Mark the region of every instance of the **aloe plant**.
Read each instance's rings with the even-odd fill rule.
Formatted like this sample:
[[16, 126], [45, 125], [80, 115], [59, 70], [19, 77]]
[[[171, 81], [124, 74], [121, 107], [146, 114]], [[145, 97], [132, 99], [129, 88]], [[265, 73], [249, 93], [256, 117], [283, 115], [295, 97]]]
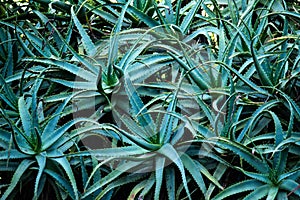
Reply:
[[[297, 188], [299, 184], [299, 165], [297, 162], [292, 164], [287, 164], [289, 147], [279, 143], [283, 142], [282, 130], [280, 128], [280, 123], [274, 114], [270, 113], [274, 118], [277, 127], [276, 132], [278, 138], [274, 146], [274, 151], [262, 149], [258, 146], [252, 147], [256, 150], [251, 152], [251, 148], [242, 145], [224, 138], [218, 138], [217, 146], [223, 149], [227, 149], [233, 152], [240, 157], [240, 166], [236, 166], [224, 161], [224, 164], [234, 168], [237, 170], [242, 172], [247, 178], [230, 186], [218, 194], [212, 199], [223, 199], [229, 196], [247, 192], [244, 199], [255, 198], [260, 198], [267, 197], [267, 199], [283, 198], [284, 199], [300, 197]], [[244, 169], [246, 163], [256, 170], [255, 172]], [[266, 139], [272, 134], [267, 134], [263, 137], [255, 138], [255, 141]], [[295, 141], [296, 133], [294, 133], [291, 140]], [[270, 154], [271, 160], [265, 155]]]
[[[1, 109], [1, 115], [6, 122], [2, 125], [1, 134], [1, 172], [14, 171], [11, 181], [7, 180], [1, 184], [1, 188], [4, 189], [1, 199], [10, 199], [20, 195], [18, 191], [18, 187], [32, 188], [32, 193], [28, 191], [26, 193], [28, 198], [38, 199], [44, 196], [49, 196], [49, 193], [53, 191], [56, 198], [61, 199], [68, 197], [74, 199], [79, 199], [80, 195], [78, 183], [76, 179], [78, 175], [74, 170], [78, 159], [81, 163], [82, 173], [86, 170], [87, 166], [83, 162], [82, 158], [78, 157], [71, 160], [66, 158], [66, 154], [79, 150], [77, 144], [79, 135], [83, 134], [92, 128], [82, 129], [76, 129], [72, 128], [78, 123], [90, 123], [97, 124], [96, 122], [85, 118], [79, 118], [68, 121], [61, 125], [59, 125], [62, 121], [62, 114], [70, 98], [66, 99], [52, 114], [52, 116], [44, 116], [44, 108], [39, 105], [39, 108], [35, 107], [34, 97], [30, 97], [27, 93], [28, 99], [23, 96], [20, 98], [18, 103], [20, 118], [17, 123], [6, 117], [5, 111]], [[34, 183], [34, 188], [29, 186]]]
[[[87, 119], [74, 119], [59, 126], [59, 123], [62, 113], [70, 98], [66, 99], [51, 115], [44, 116], [44, 108], [42, 102], [38, 103], [37, 93], [42, 83], [42, 79], [38, 79], [32, 89], [31, 93], [26, 93], [18, 99], [18, 111], [20, 118], [16, 121], [12, 121], [12, 119], [8, 118], [5, 110], [1, 108], [1, 116], [5, 119], [6, 123], [2, 125], [1, 134], [4, 134], [1, 138], [1, 148], [3, 148], [0, 153], [1, 160], [1, 171], [8, 171], [15, 170], [14, 174], [10, 183], [7, 187], [1, 198], [4, 199], [10, 198], [17, 194], [18, 190], [16, 186], [24, 182], [25, 184], [34, 183], [32, 194], [33, 199], [37, 199], [45, 189], [44, 187], [47, 179], [51, 179], [51, 184], [58, 198], [63, 198], [67, 195], [75, 199], [79, 199], [79, 195], [76, 180], [69, 161], [65, 156], [66, 152], [74, 147], [76, 139], [73, 135], [78, 135], [75, 130], [70, 134], [69, 130], [77, 123], [83, 121], [90, 121]], [[15, 163], [20, 163], [19, 167]], [[27, 177], [31, 174], [30, 179]], [[36, 174], [35, 178], [32, 174]]]
[[299, 3], [295, 1], [276, 1], [245, 0], [229, 1], [217, 0], [181, 1], [130, 0], [64, 1], [37, 0], [26, 2], [7, 1], [0, 4], [0, 112], [0, 191], [2, 199], [26, 198], [43, 199], [50, 193], [59, 199], [113, 199], [117, 198], [140, 199], [224, 199], [228, 198], [249, 199], [299, 199], [299, 122], [300, 118], [299, 97]]
[[[102, 188], [104, 189], [95, 198], [99, 199], [105, 197], [109, 191], [119, 186], [140, 180], [142, 184], [136, 185], [128, 198], [132, 199], [140, 192], [139, 196], [142, 198], [147, 195], [151, 194], [151, 188], [154, 188], [154, 198], [159, 199], [161, 195], [161, 189], [164, 184], [167, 187], [168, 197], [172, 199], [176, 194], [179, 199], [180, 192], [177, 195], [173, 180], [166, 177], [176, 177], [175, 170], [178, 169], [183, 182], [187, 198], [191, 198], [191, 194], [188, 186], [187, 177], [190, 176], [204, 195], [207, 189], [203, 177], [203, 175], [219, 187], [222, 188], [218, 182], [200, 162], [191, 158], [194, 156], [184, 152], [189, 148], [186, 128], [192, 133], [195, 131], [189, 119], [176, 111], [178, 96], [178, 92], [180, 86], [173, 92], [162, 98], [165, 98], [166, 113], [161, 113], [162, 116], [154, 120], [138, 94], [130, 78], [125, 75], [124, 80], [124, 89], [119, 89], [121, 94], [126, 93], [130, 106], [128, 113], [124, 113], [118, 108], [113, 109], [116, 117], [120, 119], [118, 126], [111, 124], [99, 124], [103, 131], [98, 132], [98, 134], [103, 134], [108, 131], [109, 136], [125, 144], [125, 146], [93, 150], [82, 152], [74, 153], [74, 156], [83, 155], [92, 155], [97, 157], [97, 159], [104, 159], [103, 164], [99, 163], [99, 167], [95, 168], [89, 179], [90, 181], [100, 166], [112, 159], [123, 160], [120, 164], [114, 167], [113, 171], [99, 181], [92, 185], [86, 185], [86, 189], [83, 198], [87, 197]], [[193, 148], [198, 148], [195, 146], [191, 146], [191, 153]], [[134, 171], [139, 173], [133, 176]], [[129, 175], [123, 174], [130, 171]], [[115, 98], [122, 98], [120, 95]], [[142, 182], [145, 177], [149, 177]]]

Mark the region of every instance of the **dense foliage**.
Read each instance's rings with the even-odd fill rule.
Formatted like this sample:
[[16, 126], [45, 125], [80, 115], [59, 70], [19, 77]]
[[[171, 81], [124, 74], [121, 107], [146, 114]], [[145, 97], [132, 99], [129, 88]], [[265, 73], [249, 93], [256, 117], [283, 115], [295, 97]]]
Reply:
[[49, 0], [23, 1], [8, 0], [0, 2], [0, 199], [175, 199], [300, 199], [300, 25], [300, 1], [276, 0], [177, 0], [139, 0], [53, 1]]

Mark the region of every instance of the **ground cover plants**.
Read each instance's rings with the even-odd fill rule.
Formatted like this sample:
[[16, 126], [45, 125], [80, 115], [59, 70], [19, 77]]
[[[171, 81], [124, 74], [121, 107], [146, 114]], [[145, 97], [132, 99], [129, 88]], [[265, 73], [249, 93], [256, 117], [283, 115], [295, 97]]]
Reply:
[[21, 1], [8, 0], [0, 2], [0, 187], [0, 199], [194, 199], [300, 199], [300, 193], [300, 50], [300, 25], [300, 1], [274, 0], [198, 0], [193, 1], [177, 0], [140, 0], [53, 1], [49, 0]]

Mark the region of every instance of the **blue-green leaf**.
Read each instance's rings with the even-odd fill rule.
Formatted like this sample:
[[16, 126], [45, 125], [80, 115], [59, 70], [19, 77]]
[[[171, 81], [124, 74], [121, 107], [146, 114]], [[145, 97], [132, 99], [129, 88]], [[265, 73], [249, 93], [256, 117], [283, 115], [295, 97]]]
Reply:
[[53, 158], [53, 160], [60, 164], [63, 169], [66, 173], [70, 181], [75, 195], [75, 199], [78, 200], [79, 198], [78, 194], [78, 190], [74, 174], [72, 171], [72, 169], [69, 162], [66, 157], [62, 157], [58, 158]]
[[71, 15], [75, 25], [77, 28], [81, 36], [82, 43], [85, 49], [89, 56], [94, 56], [96, 53], [96, 48], [92, 41], [84, 29], [82, 25], [78, 19], [74, 11], [74, 6], [72, 6], [71, 9]]
[[6, 200], [11, 193], [14, 189], [18, 183], [24, 173], [24, 172], [35, 162], [27, 159], [22, 161], [16, 170], [12, 178], [11, 182], [9, 186], [4, 193], [1, 198], [1, 200]]
[[203, 1], [204, 0], [198, 0], [192, 8], [187, 14], [184, 18], [182, 22], [181, 23], [180, 30], [181, 28], [182, 32], [186, 34], [187, 33], [192, 22], [194, 18], [194, 17], [199, 9]]
[[207, 189], [202, 176], [200, 172], [200, 171], [195, 163], [196, 162], [192, 159], [186, 154], [182, 154], [181, 157], [183, 164], [185, 167], [189, 172], [192, 176], [194, 180], [197, 184], [203, 194], [205, 194], [207, 190]]
[[120, 165], [115, 169], [107, 175], [104, 177], [98, 182], [97, 182], [88, 188], [86, 190], [82, 196], [81, 198], [85, 198], [92, 194], [94, 192], [101, 188], [105, 185], [117, 179], [120, 175], [129, 170], [130, 170], [136, 166], [140, 165], [142, 163], [140, 162], [127, 162], [125, 163]]
[[189, 199], [191, 199], [191, 198], [187, 183], [187, 179], [185, 173], [184, 167], [179, 155], [172, 145], [168, 143], [165, 143], [158, 151], [158, 152], [168, 158], [173, 162], [175, 163], [179, 170], [181, 174], [181, 176], [184, 186], [185, 189]]
[[215, 200], [221, 200], [232, 195], [247, 191], [251, 190], [255, 190], [258, 187], [262, 186], [263, 184], [260, 182], [256, 180], [246, 180], [246, 181], [235, 183], [237, 184], [232, 185], [221, 192], [212, 199]]
[[168, 198], [170, 200], [175, 199], [175, 171], [173, 167], [167, 167], [165, 170], [166, 188], [167, 186]]
[[[30, 114], [25, 101], [24, 96], [23, 96], [19, 98], [18, 104], [20, 115], [21, 120], [24, 131], [27, 138], [30, 138], [32, 136], [34, 129], [31, 114]], [[33, 139], [32, 137], [31, 139]], [[30, 139], [29, 140], [30, 142]]]
[[262, 199], [263, 197], [267, 196], [268, 193], [270, 189], [271, 189], [269, 185], [263, 185], [259, 187], [258, 187], [252, 192], [245, 197], [244, 200]]
[[39, 167], [38, 173], [36, 177], [34, 189], [34, 195], [33, 199], [37, 200], [38, 198], [38, 192], [41, 188], [40, 181], [46, 165], [46, 156], [44, 155], [36, 155], [36, 159]]
[[161, 190], [163, 178], [163, 174], [165, 162], [165, 158], [163, 157], [155, 157], [155, 181], [156, 179], [155, 184], [156, 182], [155, 189], [154, 198], [155, 200], [159, 200], [159, 197]]

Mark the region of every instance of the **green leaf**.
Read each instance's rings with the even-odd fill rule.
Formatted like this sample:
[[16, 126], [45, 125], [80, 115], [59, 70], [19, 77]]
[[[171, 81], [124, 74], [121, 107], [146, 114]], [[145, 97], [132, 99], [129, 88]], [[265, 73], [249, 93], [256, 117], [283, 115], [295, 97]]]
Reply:
[[[134, 61], [138, 59], [138, 55], [139, 57], [153, 42], [153, 40], [152, 40], [145, 42], [141, 41], [145, 39], [145, 37], [149, 36], [149, 35], [148, 31], [140, 35], [136, 36], [136, 41], [132, 46], [126, 53], [118, 64], [122, 70], [123, 69], [125, 72], [134, 62]], [[135, 69], [135, 68], [136, 67], [132, 68]], [[131, 80], [133, 80], [132, 77]], [[130, 73], [129, 71], [128, 73]]]
[[252, 40], [251, 45], [251, 51], [254, 62], [255, 67], [258, 74], [260, 78], [260, 80], [264, 86], [273, 86], [273, 84], [269, 76], [267, 75], [271, 73], [264, 72], [266, 71], [264, 69], [258, 60], [256, 50], [254, 48], [254, 40]]
[[252, 190], [254, 190], [259, 187], [263, 185], [262, 183], [256, 180], [246, 180], [246, 181], [235, 183], [237, 184], [232, 185], [221, 192], [212, 199], [213, 200], [221, 200], [232, 195], [247, 191]]
[[[71, 52], [74, 57], [86, 67], [92, 72], [94, 72], [96, 75], [99, 71], [99, 69], [95, 66], [91, 64], [88, 60], [80, 55], [74, 50], [72, 46], [69, 45], [68, 41], [64, 39], [64, 38], [57, 29], [55, 25], [54, 25], [50, 22], [49, 24], [51, 25], [52, 29], [56, 32], [58, 36], [64, 44]], [[71, 35], [69, 34], [68, 36], [70, 37]], [[68, 30], [72, 30], [70, 25], [71, 28]], [[67, 38], [68, 40], [71, 38]], [[81, 67], [80, 69], [82, 69]], [[76, 75], [78, 75], [77, 73]], [[94, 74], [93, 76], [95, 76]]]
[[171, 200], [175, 199], [175, 171], [173, 167], [167, 167], [166, 166], [165, 171], [166, 186], [168, 194], [168, 199]]
[[155, 158], [155, 189], [154, 198], [155, 200], [159, 200], [159, 197], [161, 190], [163, 179], [163, 175], [165, 164], [165, 158], [163, 157], [158, 157], [160, 156], [156, 157]]
[[122, 115], [124, 116], [120, 116], [120, 119], [122, 122], [128, 129], [129, 130], [134, 134], [140, 137], [141, 138], [142, 138], [148, 142], [151, 142], [150, 137], [144, 129], [135, 122], [137, 121], [135, 121], [128, 116], [126, 115]]
[[30, 155], [24, 154], [15, 149], [12, 149], [8, 150], [0, 151], [0, 160], [15, 159], [21, 159], [30, 157]]
[[258, 180], [262, 182], [262, 183], [271, 184], [272, 184], [271, 180], [270, 179], [269, 174], [264, 174], [251, 172], [247, 171], [242, 168], [238, 167], [235, 167], [241, 171], [247, 176], [256, 180]]
[[150, 114], [149, 114], [137, 92], [132, 83], [129, 77], [124, 77], [125, 81], [125, 90], [129, 99], [131, 107], [130, 111], [134, 118], [136, 118], [138, 123], [146, 130], [148, 135], [154, 135], [154, 127], [153, 121]]
[[133, 183], [138, 181], [144, 177], [146, 176], [143, 174], [131, 174], [124, 177], [119, 178], [114, 181], [111, 183], [103, 190], [101, 192], [95, 199], [99, 200], [103, 198], [105, 194], [106, 194], [113, 189], [119, 187], [117, 188], [121, 188], [124, 185], [129, 183]]
[[299, 199], [300, 196], [299, 183], [291, 179], [286, 179], [288, 180], [283, 180], [280, 185], [280, 189], [281, 188], [298, 196]]
[[[75, 119], [70, 121], [64, 124], [64, 125], [57, 129], [52, 131], [53, 132], [44, 132], [42, 139], [42, 150], [45, 150], [52, 146], [55, 143], [60, 139], [61, 139], [66, 132], [67, 134], [68, 129], [69, 129], [74, 125], [79, 122], [86, 122], [97, 123], [92, 120], [90, 120], [86, 118], [77, 118]], [[53, 120], [55, 120], [54, 118]]]
[[105, 11], [100, 8], [98, 8], [88, 3], [85, 3], [84, 5], [87, 9], [100, 17], [105, 20], [111, 23], [112, 24], [116, 24], [116, 23], [118, 19], [113, 15], [108, 12]]
[[[273, 166], [274, 169], [276, 169], [277, 173], [280, 174], [285, 170], [287, 158], [288, 149], [285, 150], [277, 152], [274, 153]], [[285, 140], [283, 135], [284, 134], [280, 120], [276, 114], [270, 111], [269, 112], [274, 120], [275, 128], [275, 147], [276, 147]]]
[[12, 109], [13, 107], [16, 111], [17, 110], [18, 98], [15, 93], [14, 93], [12, 89], [6, 82], [6, 81], [0, 73], [0, 79], [1, 89], [0, 91], [2, 91], [2, 87], [4, 89], [5, 93], [5, 98], [9, 101], [9, 105], [12, 105]]
[[49, 169], [46, 169], [43, 171], [53, 179], [55, 180], [55, 184], [56, 184], [60, 187], [73, 199], [75, 199], [74, 192], [71, 185], [70, 186], [70, 182], [66, 180], [63, 176], [59, 175], [58, 173], [54, 171]]
[[203, 74], [200, 73], [200, 71], [198, 71], [196, 67], [192, 67], [185, 63], [179, 56], [174, 54], [175, 53], [168, 52], [180, 66], [185, 70], [186, 70], [195, 83], [198, 85], [200, 89], [205, 90], [209, 88], [209, 86], [207, 82], [203, 79]]
[[64, 100], [62, 104], [58, 106], [58, 107], [53, 114], [53, 116], [46, 125], [43, 131], [42, 136], [42, 141], [44, 142], [46, 137], [47, 137], [55, 130], [63, 110], [64, 110], [65, 107], [69, 102], [73, 96], [74, 95], [68, 95], [66, 99]]
[[271, 100], [259, 107], [252, 115], [250, 119], [239, 135], [237, 139], [237, 142], [241, 142], [244, 138], [247, 133], [251, 130], [253, 125], [254, 125], [254, 122], [258, 119], [259, 115], [260, 115], [267, 110], [268, 110], [277, 105], [280, 102], [277, 100]]
[[[24, 51], [29, 57], [35, 57], [35, 54], [28, 48], [28, 44], [27, 46], [26, 43], [20, 38], [19, 34], [16, 33], [16, 37], [18, 41], [21, 46], [21, 47]], [[16, 30], [15, 30], [16, 32], [18, 31]]]
[[92, 41], [84, 29], [82, 25], [78, 19], [74, 11], [74, 6], [72, 6], [71, 9], [71, 15], [75, 25], [79, 32], [81, 36], [82, 43], [85, 49], [89, 56], [94, 56], [96, 53], [96, 48]]
[[[58, 158], [52, 158], [54, 161], [61, 165], [61, 166], [66, 173], [71, 183], [73, 190], [73, 191], [75, 195], [75, 199], [78, 200], [79, 198], [78, 194], [78, 190], [74, 174], [73, 175], [72, 169], [69, 162], [66, 157], [62, 157]], [[63, 155], [62, 153], [59, 154]]]
[[60, 60], [56, 58], [26, 58], [22, 60], [25, 61], [38, 63], [55, 66], [63, 70], [65, 70], [88, 81], [95, 80], [96, 80], [97, 76], [93, 73], [85, 69], [74, 64], [72, 64], [66, 61]]
[[296, 12], [286, 11], [282, 11], [278, 12], [273, 12], [269, 13], [264, 16], [261, 17], [264, 17], [272, 15], [285, 15], [291, 17], [300, 19], [300, 14]]
[[154, 0], [153, 5], [155, 10], [158, 18], [160, 22], [160, 24], [165, 25], [165, 27], [168, 31], [170, 30], [168, 26], [165, 18], [160, 10], [157, 5], [157, 2], [155, 1]]
[[0, 147], [5, 148], [3, 149], [8, 149], [11, 141], [11, 137], [12, 137], [11, 133], [5, 130], [1, 129], [0, 130], [0, 136], [1, 134], [0, 141]]
[[43, 175], [46, 164], [46, 156], [44, 155], [36, 155], [35, 157], [37, 161], [39, 168], [38, 173], [36, 177], [34, 188], [34, 195], [33, 199], [37, 200], [38, 198], [38, 192], [41, 188], [39, 187], [41, 187], [40, 182], [42, 175]]
[[269, 185], [263, 185], [256, 188], [256, 189], [245, 197], [244, 200], [262, 199], [263, 197], [267, 196], [270, 189], [271, 189]]
[[[242, 81], [249, 87], [260, 93], [265, 95], [269, 95], [269, 93], [265, 90], [255, 84], [251, 81], [246, 78], [235, 69], [227, 65], [226, 63], [218, 61], [211, 61], [211, 63], [214, 63], [219, 64], [226, 68], [227, 69], [231, 72], [233, 73]], [[210, 63], [209, 61], [208, 63]]]
[[119, 158], [131, 156], [141, 155], [150, 152], [138, 146], [126, 146], [124, 147], [118, 147], [112, 148], [98, 149], [86, 151], [82, 151], [68, 154], [68, 156], [73, 156], [71, 157], [78, 156], [88, 156], [92, 155], [97, 157], [97, 159], [106, 159], [110, 157]]
[[101, 188], [105, 185], [117, 179], [120, 175], [129, 170], [130, 170], [136, 166], [140, 165], [142, 163], [140, 162], [126, 162], [122, 164], [121, 164], [115, 169], [107, 175], [104, 177], [98, 182], [97, 182], [85, 190], [84, 194], [80, 197], [83, 198], [85, 198], [92, 194], [94, 192]]
[[298, 168], [295, 168], [292, 170], [282, 174], [278, 177], [278, 182], [282, 181], [283, 180], [288, 178], [289, 177], [291, 179], [295, 179], [299, 177], [300, 175], [300, 170], [299, 172], [300, 167], [296, 167]]
[[48, 41], [44, 38], [37, 32], [36, 28], [29, 23], [30, 28], [34, 30], [37, 35], [34, 34], [26, 30], [21, 27], [17, 27], [16, 31], [20, 29], [20, 32], [25, 35], [27, 40], [28, 40], [29, 44], [33, 46], [36, 51], [39, 52], [40, 55], [47, 58], [53, 56], [53, 55], [49, 47], [49, 45]]
[[129, 6], [127, 10], [127, 12], [134, 15], [141, 21], [151, 28], [158, 26], [159, 26], [159, 23], [149, 16], [137, 9], [131, 6]]
[[269, 170], [268, 166], [266, 162], [261, 160], [257, 157], [248, 151], [250, 150], [246, 148], [246, 147], [239, 143], [231, 141], [225, 138], [218, 137], [217, 140], [218, 141], [206, 141], [208, 142], [212, 142], [216, 144], [218, 146], [222, 148], [225, 148], [230, 150], [241, 157], [241, 159], [245, 160], [248, 163], [253, 167], [259, 172], [263, 174], [267, 174]]
[[173, 112], [175, 112], [177, 101], [177, 92], [174, 94], [172, 94], [172, 97], [165, 114], [162, 122], [161, 125], [159, 137], [159, 143], [162, 144], [169, 143], [171, 138], [172, 133], [174, 130], [177, 123], [175, 123], [175, 116], [172, 115]]
[[147, 180], [146, 186], [144, 188], [141, 193], [139, 197], [142, 198], [148, 194], [155, 183], [155, 178], [154, 173], [151, 173], [151, 175]]
[[288, 200], [288, 197], [286, 192], [278, 192], [277, 199], [280, 200]]
[[165, 6], [167, 6], [164, 10], [166, 17], [167, 24], [176, 24], [174, 13], [173, 9], [171, 8], [173, 7], [172, 4], [172, 0], [166, 0], [165, 2]]
[[[182, 154], [181, 157], [184, 167], [187, 169], [192, 176], [194, 180], [197, 184], [202, 193], [205, 194], [207, 190], [207, 189], [202, 176], [199, 169], [198, 170], [198, 166], [196, 165], [194, 160], [190, 158], [187, 154]], [[208, 171], [207, 172], [208, 174]]]
[[271, 187], [268, 193], [268, 195], [266, 200], [274, 200], [276, 197], [278, 193], [279, 189], [279, 187]]
[[144, 180], [137, 184], [131, 191], [127, 199], [128, 200], [135, 200], [138, 193], [144, 188], [145, 188], [146, 185], [148, 180], [146, 180], [148, 179]]
[[[33, 10], [33, 11], [41, 20], [44, 24], [45, 28], [47, 28], [49, 32], [52, 32], [53, 31], [51, 27], [51, 25], [47, 24], [52, 20], [47, 17], [47, 16], [36, 10]], [[64, 48], [62, 44], [62, 42], [57, 34], [58, 33], [53, 33], [53, 39], [55, 40], [56, 44], [57, 47], [62, 49]], [[50, 47], [52, 51], [53, 51], [56, 56], [58, 56], [62, 54], [60, 53], [51, 45]], [[70, 23], [71, 26], [74, 23]], [[51, 3], [55, 4], [54, 2]], [[70, 6], [69, 4], [68, 6]], [[49, 43], [48, 45], [50, 45]]]
[[[221, 178], [224, 174], [228, 168], [227, 166], [219, 162], [213, 174], [213, 178], [214, 176], [216, 180], [220, 180]], [[211, 196], [215, 188], [215, 184], [211, 183], [210, 182], [209, 188], [208, 186], [207, 193], [204, 195], [209, 199], [211, 199]]]
[[11, 193], [14, 189], [18, 183], [24, 173], [34, 162], [35, 161], [27, 160], [27, 159], [22, 161], [16, 170], [13, 176], [10, 184], [8, 188], [6, 189], [1, 198], [1, 200], [6, 200]]
[[184, 18], [182, 22], [181, 23], [180, 30], [181, 28], [182, 32], [186, 34], [188, 32], [189, 28], [190, 27], [192, 22], [194, 19], [194, 17], [199, 9], [203, 1], [204, 0], [198, 0], [192, 8], [187, 14]]
[[189, 199], [191, 199], [190, 193], [188, 188], [187, 181], [183, 164], [180, 158], [180, 157], [177, 152], [174, 148], [173, 146], [168, 143], [166, 143], [158, 150], [158, 154], [159, 153], [170, 159], [171, 161], [175, 163], [179, 170], [181, 174], [181, 176], [184, 186], [185, 189]]
[[30, 141], [34, 138], [31, 138], [33, 135], [34, 128], [33, 125], [31, 114], [30, 114], [25, 101], [24, 96], [23, 96], [19, 98], [18, 104], [20, 115], [21, 120], [22, 124], [25, 134], [29, 141]]
[[123, 19], [124, 21], [125, 14], [128, 7], [131, 1], [132, 0], [130, 0], [122, 7], [122, 11], [120, 14], [120, 16], [111, 34], [111, 36], [109, 46], [108, 58], [107, 63], [107, 71], [108, 85], [114, 85], [116, 81], [114, 76], [115, 76], [114, 68], [113, 67], [116, 61], [118, 55], [119, 45], [119, 34], [121, 30]]

